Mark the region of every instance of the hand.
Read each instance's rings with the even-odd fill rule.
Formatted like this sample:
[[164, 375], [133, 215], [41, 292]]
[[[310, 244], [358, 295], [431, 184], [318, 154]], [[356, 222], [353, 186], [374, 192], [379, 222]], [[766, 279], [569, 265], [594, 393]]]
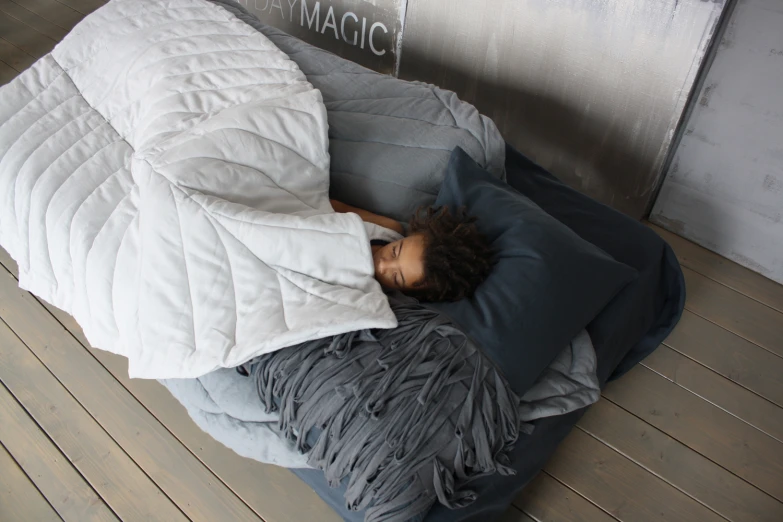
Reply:
[[347, 205], [339, 201], [332, 199], [330, 199], [330, 203], [336, 213], [345, 213], [350, 212]]

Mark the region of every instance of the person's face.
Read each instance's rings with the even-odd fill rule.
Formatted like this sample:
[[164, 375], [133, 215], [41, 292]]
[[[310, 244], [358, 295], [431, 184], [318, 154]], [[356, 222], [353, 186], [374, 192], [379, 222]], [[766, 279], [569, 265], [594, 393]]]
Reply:
[[424, 267], [424, 259], [425, 245], [424, 236], [420, 234], [415, 234], [379, 248], [374, 249], [373, 256], [376, 278], [384, 288], [405, 291], [423, 287], [425, 274]]

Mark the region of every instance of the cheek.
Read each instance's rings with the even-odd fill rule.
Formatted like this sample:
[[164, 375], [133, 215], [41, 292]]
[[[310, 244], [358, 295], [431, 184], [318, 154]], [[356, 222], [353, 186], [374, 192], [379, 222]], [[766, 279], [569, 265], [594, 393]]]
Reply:
[[393, 284], [388, 280], [388, 278], [381, 275], [376, 274], [376, 279], [380, 284], [383, 288], [388, 289], [392, 288]]

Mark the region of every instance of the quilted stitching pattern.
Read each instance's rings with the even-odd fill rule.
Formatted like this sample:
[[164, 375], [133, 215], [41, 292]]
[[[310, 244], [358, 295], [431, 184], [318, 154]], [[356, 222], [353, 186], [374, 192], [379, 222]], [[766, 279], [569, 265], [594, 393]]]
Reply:
[[0, 91], [4, 104], [0, 111], [0, 242], [20, 264], [20, 285], [76, 316], [92, 344], [128, 357], [130, 376], [150, 378], [194, 378], [221, 367], [233, 367], [263, 353], [309, 340], [365, 328], [391, 328], [397, 322], [374, 277], [368, 237], [359, 216], [334, 214], [328, 202], [329, 162], [326, 112], [321, 96], [291, 59], [262, 35], [223, 9], [202, 0], [114, 0], [86, 18], [49, 54]]
[[328, 113], [331, 165], [331, 193], [336, 199], [406, 222], [419, 206], [433, 204], [440, 188], [451, 151], [457, 147], [462, 148], [482, 167], [501, 179], [505, 176], [505, 142], [492, 120], [480, 114], [475, 107], [458, 99], [456, 94], [425, 83], [407, 81], [380, 74], [295, 38], [271, 26], [265, 25], [232, 0], [209, 0], [235, 15], [247, 24], [266, 36], [295, 62], [313, 85], [321, 91]]

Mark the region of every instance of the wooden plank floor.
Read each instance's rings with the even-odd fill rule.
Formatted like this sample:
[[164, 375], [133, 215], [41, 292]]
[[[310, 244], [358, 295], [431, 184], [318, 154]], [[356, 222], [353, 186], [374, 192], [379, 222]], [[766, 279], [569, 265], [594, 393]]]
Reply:
[[[503, 517], [503, 522], [703, 521], [762, 522], [783, 521], [783, 287], [663, 230], [652, 227], [673, 246], [685, 270], [689, 295], [683, 320], [666, 342], [640, 365], [606, 389], [602, 399], [581, 420], [546, 467]], [[182, 408], [158, 382], [128, 379], [125, 359], [90, 348], [74, 319], [17, 288], [15, 263], [0, 249], [0, 517], [3, 522], [43, 520], [88, 521], [146, 520], [239, 521], [335, 521], [339, 519], [311, 490], [288, 471], [241, 458], [200, 431]], [[0, 84], [6, 83], [48, 51], [84, 16], [102, 4], [102, 0], [0, 0]]]

